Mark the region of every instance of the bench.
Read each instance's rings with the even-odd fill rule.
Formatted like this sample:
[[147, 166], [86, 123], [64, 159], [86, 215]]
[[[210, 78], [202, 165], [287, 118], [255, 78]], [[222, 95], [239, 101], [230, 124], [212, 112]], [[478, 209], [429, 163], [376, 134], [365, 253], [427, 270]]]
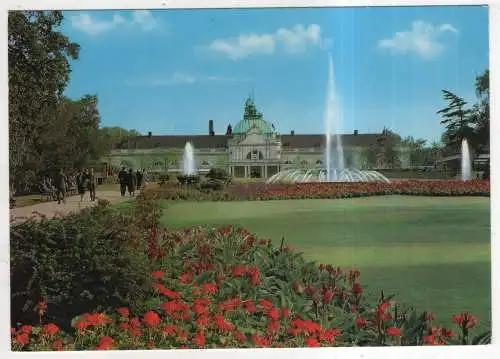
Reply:
[[52, 189], [45, 188], [41, 186], [39, 186], [39, 187], [41, 198], [42, 201], [47, 200], [54, 200], [56, 199], [56, 195], [54, 190]]

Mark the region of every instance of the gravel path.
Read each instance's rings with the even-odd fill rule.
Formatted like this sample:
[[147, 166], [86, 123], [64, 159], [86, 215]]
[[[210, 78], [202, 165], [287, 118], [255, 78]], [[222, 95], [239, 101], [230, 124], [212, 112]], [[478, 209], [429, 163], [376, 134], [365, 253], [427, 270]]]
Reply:
[[[37, 216], [37, 213], [51, 218], [57, 215], [66, 215], [72, 212], [77, 212], [84, 208], [90, 207], [97, 204], [97, 200], [93, 202], [90, 201], [88, 193], [87, 192], [83, 202], [80, 202], [80, 196], [74, 196], [66, 198], [66, 204], [59, 204], [54, 201], [50, 201], [34, 205], [16, 208], [10, 210], [10, 218], [15, 222], [20, 222], [25, 220], [30, 217]], [[96, 195], [97, 199], [107, 200], [112, 204], [116, 204], [130, 199], [130, 196], [121, 197], [119, 191], [113, 191], [105, 190], [101, 191], [97, 190]]]

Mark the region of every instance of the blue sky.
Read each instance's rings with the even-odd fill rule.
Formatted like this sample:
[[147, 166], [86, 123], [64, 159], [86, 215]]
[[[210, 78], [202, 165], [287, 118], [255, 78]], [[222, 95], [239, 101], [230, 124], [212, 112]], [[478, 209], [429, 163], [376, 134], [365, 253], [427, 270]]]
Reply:
[[337, 89], [343, 118], [343, 132], [349, 133], [356, 129], [361, 133], [378, 132], [385, 126], [402, 134], [436, 141], [442, 130], [436, 111], [444, 106], [440, 89], [449, 89], [471, 101], [475, 101], [474, 78], [488, 67], [488, 10], [484, 7], [457, 7], [332, 8], [302, 9], [263, 9], [116, 11], [65, 12], [64, 32], [81, 46], [80, 59], [72, 64], [73, 73], [66, 94], [71, 97], [78, 97], [88, 93], [98, 95], [103, 126], [119, 126], [157, 134], [207, 134], [209, 120], [214, 120], [216, 133], [224, 133], [228, 123], [234, 125], [241, 119], [244, 101], [253, 88], [257, 105], [281, 133], [322, 133], [327, 84], [328, 54], [333, 56]]

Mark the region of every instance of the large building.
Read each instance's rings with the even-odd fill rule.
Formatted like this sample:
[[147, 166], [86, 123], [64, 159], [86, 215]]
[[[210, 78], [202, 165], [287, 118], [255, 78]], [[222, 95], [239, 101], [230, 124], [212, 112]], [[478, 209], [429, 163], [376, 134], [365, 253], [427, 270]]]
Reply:
[[[121, 142], [103, 161], [110, 167], [143, 168], [150, 172], [179, 172], [182, 167], [182, 156], [186, 142], [191, 142], [195, 149], [195, 158], [199, 172], [204, 172], [214, 167], [224, 168], [236, 178], [268, 178], [279, 171], [292, 166], [308, 167], [310, 168], [323, 166], [326, 137], [322, 134], [297, 134], [292, 131], [288, 135], [279, 134], [274, 125], [266, 121], [258, 110], [251, 96], [246, 101], [242, 120], [233, 127], [229, 125], [225, 134], [214, 134], [212, 119], [208, 123], [208, 131], [207, 135], [175, 136], [157, 136], [150, 133], [145, 136], [131, 137]], [[383, 166], [382, 159], [377, 159], [375, 164], [369, 164], [367, 150], [376, 146], [382, 134], [361, 134], [355, 131], [351, 134], [345, 134], [341, 136], [347, 166], [359, 168], [378, 167]]]

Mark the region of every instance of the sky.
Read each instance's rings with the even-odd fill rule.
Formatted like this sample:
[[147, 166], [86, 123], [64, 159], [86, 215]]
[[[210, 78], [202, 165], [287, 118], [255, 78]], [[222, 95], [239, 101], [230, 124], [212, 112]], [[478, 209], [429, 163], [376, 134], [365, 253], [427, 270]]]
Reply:
[[61, 29], [71, 40], [81, 45], [80, 59], [72, 62], [72, 72], [66, 95], [74, 99], [87, 94], [97, 94], [103, 126], [118, 126], [156, 135], [208, 134], [208, 121], [213, 120], [216, 134], [224, 134], [229, 123], [233, 126], [242, 119], [245, 99], [253, 92], [257, 106], [280, 133], [323, 133], [323, 118], [326, 100], [329, 56], [333, 59], [336, 92], [342, 117], [339, 132], [379, 133], [386, 126], [402, 135], [426, 139], [430, 142], [439, 139], [443, 129], [435, 112], [446, 106], [440, 90], [448, 89], [463, 97], [472, 104], [475, 100], [474, 82], [476, 76], [488, 68], [488, 9], [484, 7], [449, 6], [445, 7], [376, 7], [354, 8], [150, 10], [124, 11], [64, 11], [65, 19]]

